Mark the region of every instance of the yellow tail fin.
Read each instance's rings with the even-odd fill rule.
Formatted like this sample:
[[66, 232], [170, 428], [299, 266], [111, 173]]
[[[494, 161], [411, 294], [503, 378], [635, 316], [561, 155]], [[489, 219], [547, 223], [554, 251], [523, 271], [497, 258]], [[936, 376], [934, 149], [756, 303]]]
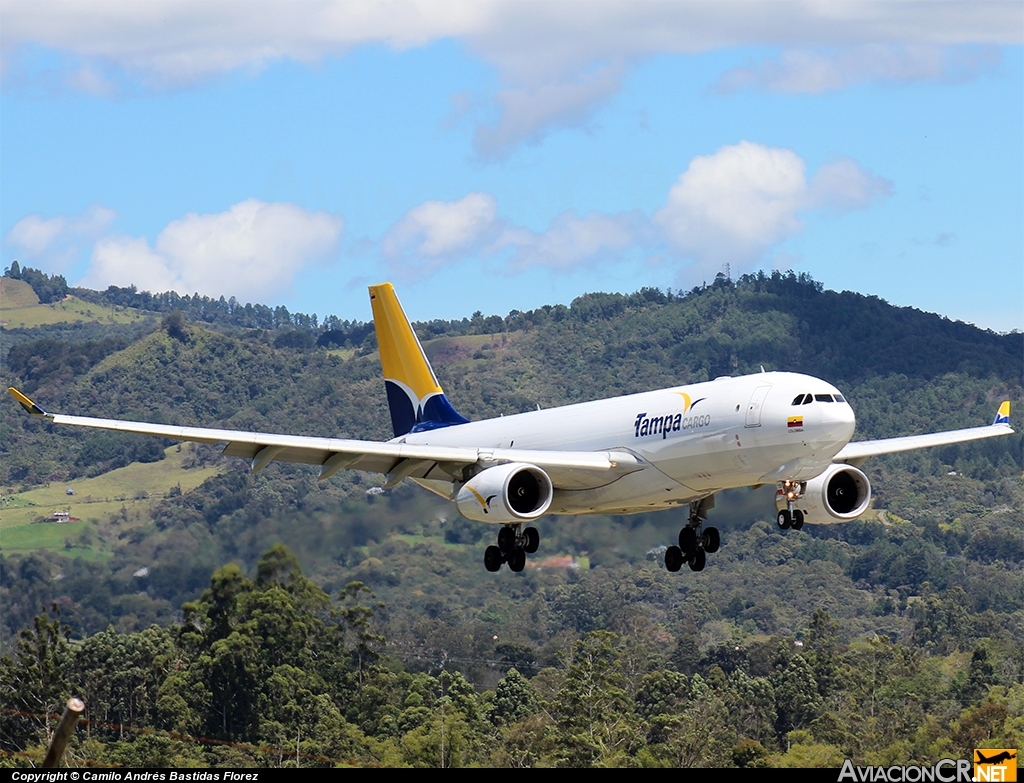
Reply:
[[402, 308], [390, 282], [369, 287], [373, 316], [394, 433], [396, 437], [409, 433], [466, 423], [467, 419], [458, 414], [448, 401]]

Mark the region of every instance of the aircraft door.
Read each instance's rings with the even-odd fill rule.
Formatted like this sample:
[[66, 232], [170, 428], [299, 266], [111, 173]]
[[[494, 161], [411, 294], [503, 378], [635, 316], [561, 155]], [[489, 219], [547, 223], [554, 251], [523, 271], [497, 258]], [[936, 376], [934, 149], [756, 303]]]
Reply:
[[762, 385], [755, 388], [747, 407], [745, 423], [745, 427], [757, 427], [761, 426], [761, 415], [765, 399], [772, 385]]

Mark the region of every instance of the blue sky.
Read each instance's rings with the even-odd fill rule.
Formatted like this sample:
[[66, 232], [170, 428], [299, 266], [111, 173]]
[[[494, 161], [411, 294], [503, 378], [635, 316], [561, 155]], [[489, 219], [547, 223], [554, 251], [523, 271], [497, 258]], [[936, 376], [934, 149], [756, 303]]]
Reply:
[[1001, 331], [1024, 328], [1024, 10], [1019, 2], [617, 2], [522, 2], [80, 3], [5, 1], [0, 8], [0, 255], [95, 288], [112, 284], [228, 296], [361, 321], [370, 318], [365, 285], [390, 279], [413, 319], [500, 313], [570, 300], [587, 291], [632, 291], [646, 285], [689, 289], [729, 266], [733, 275], [773, 267], [808, 272], [828, 288], [855, 290]]

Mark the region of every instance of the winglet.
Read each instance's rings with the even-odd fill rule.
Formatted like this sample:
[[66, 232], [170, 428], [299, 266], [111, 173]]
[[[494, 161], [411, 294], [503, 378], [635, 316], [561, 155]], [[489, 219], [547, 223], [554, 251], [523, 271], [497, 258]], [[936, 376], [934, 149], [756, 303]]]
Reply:
[[23, 408], [30, 414], [34, 416], [47, 416], [51, 415], [46, 412], [29, 398], [18, 390], [9, 386], [8, 391]]
[[997, 425], [1002, 424], [1009, 425], [1010, 406], [1010, 402], [1009, 400], [1003, 401], [998, 410], [992, 425]]

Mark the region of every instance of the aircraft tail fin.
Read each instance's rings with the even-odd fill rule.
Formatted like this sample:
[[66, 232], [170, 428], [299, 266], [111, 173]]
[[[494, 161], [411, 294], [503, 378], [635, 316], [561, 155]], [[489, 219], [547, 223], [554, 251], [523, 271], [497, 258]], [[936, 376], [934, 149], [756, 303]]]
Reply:
[[455, 411], [439, 385], [421, 345], [402, 308], [390, 282], [369, 287], [375, 327], [394, 435], [398, 437], [405, 434], [466, 423], [467, 419]]
[[1007, 400], [1002, 402], [993, 421], [993, 425], [1002, 424], [1009, 424], [1010, 406], [1010, 401]]

